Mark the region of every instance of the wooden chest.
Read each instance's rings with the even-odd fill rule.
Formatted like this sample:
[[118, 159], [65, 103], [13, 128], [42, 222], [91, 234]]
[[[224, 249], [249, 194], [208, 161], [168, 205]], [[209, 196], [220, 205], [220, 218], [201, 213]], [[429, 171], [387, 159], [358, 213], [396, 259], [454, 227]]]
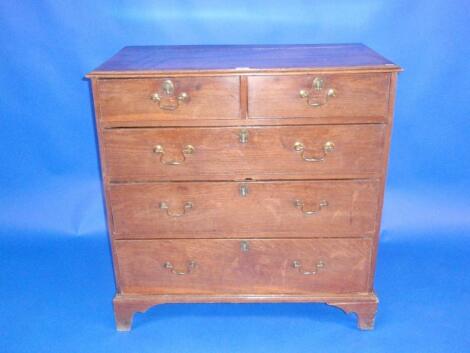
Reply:
[[378, 301], [373, 289], [373, 283], [397, 75], [401, 69], [363, 45], [221, 46], [167, 46], [127, 47], [88, 75], [92, 83], [104, 186], [117, 289], [114, 305], [118, 330], [130, 330], [133, 315], [159, 303], [216, 302], [323, 302], [357, 314], [359, 328], [372, 329]]

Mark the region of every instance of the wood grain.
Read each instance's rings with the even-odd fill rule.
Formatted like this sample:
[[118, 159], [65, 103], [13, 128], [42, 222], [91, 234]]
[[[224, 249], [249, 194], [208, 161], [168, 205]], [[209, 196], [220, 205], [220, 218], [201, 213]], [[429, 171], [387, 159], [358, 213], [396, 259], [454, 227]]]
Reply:
[[357, 316], [358, 328], [365, 330], [373, 329], [374, 316], [377, 309], [378, 300], [374, 292], [364, 293], [350, 293], [346, 294], [330, 293], [315, 293], [313, 292], [306, 295], [272, 294], [257, 295], [243, 294], [213, 294], [207, 295], [195, 294], [163, 294], [159, 295], [141, 294], [136, 295], [128, 294], [117, 294], [113, 301], [116, 319], [116, 326], [119, 331], [130, 331], [134, 313], [139, 312], [144, 313], [150, 308], [156, 305], [170, 303], [267, 303], [284, 303], [288, 302], [305, 303], [326, 303], [332, 306], [335, 306], [347, 313], [355, 313]]
[[334, 117], [324, 116], [312, 118], [310, 117], [296, 117], [290, 118], [286, 117], [278, 118], [264, 118], [260, 119], [246, 118], [246, 110], [242, 112], [242, 118], [230, 119], [192, 119], [170, 120], [154, 119], [143, 122], [130, 120], [128, 121], [105, 121], [101, 122], [102, 129], [121, 128], [136, 128], [163, 127], [167, 128], [174, 127], [235, 127], [254, 126], [258, 127], [267, 126], [283, 126], [322, 125], [364, 124], [384, 123], [384, 118], [377, 116], [356, 116]]
[[[385, 127], [378, 125], [355, 125], [260, 127], [247, 127], [249, 141], [245, 144], [240, 143], [241, 128], [115, 129], [104, 131], [105, 155], [107, 171], [111, 181], [208, 180], [277, 179], [348, 178], [374, 177], [381, 172]], [[328, 140], [335, 144], [335, 150], [327, 154], [323, 162], [305, 162], [300, 153], [294, 150], [294, 142], [302, 142], [307, 150], [305, 157], [322, 157], [323, 147]], [[195, 153], [186, 156], [186, 161], [180, 165], [166, 165], [160, 162], [161, 155], [153, 153], [154, 145], [162, 145], [166, 152], [162, 161], [183, 160], [182, 150], [189, 144], [195, 147]]]
[[[127, 47], [87, 76], [91, 78], [100, 151], [102, 173], [117, 290], [114, 305], [117, 330], [130, 330], [133, 314], [160, 303], [220, 302], [322, 302], [356, 314], [359, 328], [372, 329], [378, 301], [373, 291], [373, 285], [394, 104], [397, 72], [402, 69], [362, 44], [344, 45], [161, 46]], [[171, 111], [163, 109], [149, 97], [161, 90], [162, 83], [168, 78], [175, 84], [175, 96], [185, 91], [191, 98]], [[301, 89], [307, 89], [322, 106], [312, 107], [298, 94]], [[323, 79], [322, 90], [311, 90], [314, 77]], [[305, 216], [294, 200], [304, 201], [304, 210], [320, 212]], [[197, 262], [190, 274], [175, 274], [186, 271], [190, 260]], [[306, 153], [293, 149], [296, 142], [304, 143]], [[248, 131], [247, 143], [240, 143], [241, 130]], [[325, 142], [333, 142], [335, 150], [325, 153]], [[336, 95], [325, 101], [325, 93], [333, 87]], [[187, 144], [194, 147], [193, 153], [181, 153]], [[240, 186], [248, 187], [245, 197], [240, 194]], [[165, 153], [155, 152], [155, 145], [161, 145]], [[179, 161], [180, 165], [166, 165], [170, 161]], [[169, 209], [161, 209], [160, 202], [165, 202]], [[293, 260], [300, 261], [300, 267], [293, 267]], [[162, 266], [170, 261], [174, 269]], [[189, 201], [192, 207], [185, 209], [184, 204]], [[315, 163], [303, 159], [318, 158]]]
[[327, 302], [327, 304], [338, 307], [348, 314], [351, 313], [355, 313], [357, 317], [358, 328], [362, 330], [372, 330], [374, 327], [376, 312], [377, 312], [378, 300], [364, 301], [360, 302], [356, 300], [332, 300]]
[[[388, 121], [386, 133], [386, 137], [384, 147], [384, 157], [382, 161], [382, 171], [380, 181], [380, 195], [379, 202], [376, 213], [376, 222], [377, 226], [376, 230], [376, 234], [374, 238], [373, 255], [373, 260], [371, 264], [371, 275], [375, 275], [378, 248], [380, 237], [380, 227], [382, 219], [386, 183], [386, 179], [388, 168], [388, 162], [391, 143], [391, 138], [393, 123], [393, 117], [396, 95], [397, 73], [393, 73], [391, 77], [389, 91], [389, 98], [387, 112], [387, 121]], [[373, 289], [373, 285], [371, 282], [370, 288], [371, 292]]]
[[[239, 76], [233, 76], [222, 77], [176, 78], [171, 77], [142, 79], [110, 79], [100, 80], [98, 86], [101, 101], [100, 105], [101, 113], [101, 119], [105, 122], [122, 122], [131, 121], [143, 123], [154, 120], [186, 120], [206, 118], [215, 119], [240, 118]], [[171, 79], [175, 88], [175, 96], [183, 92], [189, 94], [189, 101], [180, 103], [175, 110], [167, 110], [160, 108], [159, 103], [152, 100], [151, 96], [155, 93], [159, 93], [163, 98], [161, 87], [165, 79]]]
[[[387, 110], [389, 74], [325, 74], [294, 76], [248, 76], [248, 115], [252, 118], [284, 118], [307, 117], [313, 118], [322, 117], [342, 117], [346, 123], [349, 117], [365, 117], [370, 116], [381, 117], [384, 122]], [[323, 104], [317, 107], [310, 106], [307, 102], [307, 98], [302, 98], [299, 93], [300, 90], [307, 90], [312, 98], [311, 103]], [[312, 83], [315, 78], [323, 79], [323, 87], [319, 92], [312, 88]], [[326, 98], [328, 89], [334, 89], [336, 93], [335, 97]]]
[[[247, 237], [251, 238], [340, 236], [345, 237], [375, 234], [375, 213], [379, 197], [377, 180], [354, 180], [352, 181], [242, 182], [205, 182], [112, 184], [110, 188], [110, 196], [114, 225], [114, 237], [123, 239], [146, 238], [192, 238]], [[304, 211], [318, 211], [318, 214], [306, 215], [295, 204], [296, 199], [304, 202]], [[246, 187], [247, 196], [240, 196], [240, 187]], [[159, 208], [162, 201], [169, 205], [169, 210]], [[184, 210], [184, 204], [191, 201], [192, 209]], [[328, 206], [320, 207], [321, 201], [326, 201]], [[170, 215], [183, 215], [176, 217]]]
[[237, 72], [262, 72], [268, 70], [280, 70], [325, 69], [329, 68], [363, 70], [380, 69], [389, 71], [400, 70], [400, 68], [363, 44], [328, 44], [314, 45], [303, 44], [299, 45], [216, 45], [194, 46], [136, 46], [126, 47], [87, 76], [95, 76], [141, 74], [147, 73], [154, 75], [160, 73], [218, 72], [222, 71]]
[[[203, 239], [165, 240], [116, 240], [116, 250], [121, 267], [120, 278], [122, 294], [216, 294], [221, 293], [232, 294], [273, 294], [277, 293], [294, 294], [307, 294], [313, 292], [353, 293], [367, 291], [371, 246], [371, 240], [367, 238], [352, 239], [297, 239], [293, 240], [279, 239], [262, 240], [258, 239], [248, 240], [248, 252], [241, 251], [241, 240], [220, 239], [214, 240]], [[192, 272], [184, 275], [178, 275], [165, 268], [164, 264], [169, 261], [179, 271], [187, 272], [188, 261], [194, 261], [197, 265]], [[326, 265], [312, 275], [304, 275], [302, 271], [312, 271], [320, 260]], [[300, 271], [292, 266], [294, 260], [300, 261], [302, 265]]]
[[103, 129], [100, 118], [100, 100], [99, 91], [97, 88], [97, 79], [94, 77], [91, 81], [94, 109], [95, 112], [94, 121], [97, 132], [98, 145], [101, 169], [101, 175], [106, 217], [106, 225], [108, 229], [109, 237], [109, 242], [111, 253], [113, 268], [116, 290], [119, 294], [120, 291], [119, 279], [119, 266], [116, 253], [114, 249], [113, 239], [112, 235], [113, 231], [113, 222], [109, 197], [109, 190], [110, 186], [108, 177], [106, 174], [104, 146]]

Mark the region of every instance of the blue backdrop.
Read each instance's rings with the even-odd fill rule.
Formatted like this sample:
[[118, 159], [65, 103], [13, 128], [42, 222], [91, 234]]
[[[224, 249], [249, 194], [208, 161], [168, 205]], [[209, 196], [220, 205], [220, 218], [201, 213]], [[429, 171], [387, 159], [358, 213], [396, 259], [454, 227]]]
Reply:
[[[470, 122], [470, 2], [466, 0], [403, 0], [241, 1], [235, 2], [192, 0], [171, 1], [129, 0], [60, 0], [1, 1], [0, 7], [0, 352], [353, 352], [469, 352], [470, 326], [466, 316], [470, 302], [470, 191]], [[164, 305], [136, 317], [133, 331], [129, 334], [115, 333], [111, 305], [114, 285], [106, 234], [89, 85], [82, 77], [125, 45], [176, 44], [329, 43], [363, 42], [406, 69], [399, 77], [397, 102], [376, 285], [381, 300], [375, 332], [358, 332], [353, 319], [325, 305], [290, 304], [270, 305]]]

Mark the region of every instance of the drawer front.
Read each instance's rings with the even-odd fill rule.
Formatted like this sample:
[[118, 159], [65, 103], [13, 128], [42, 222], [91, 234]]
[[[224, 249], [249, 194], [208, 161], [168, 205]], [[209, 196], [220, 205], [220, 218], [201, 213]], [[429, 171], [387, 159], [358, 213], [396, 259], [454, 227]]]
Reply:
[[229, 182], [203, 182], [111, 184], [110, 189], [110, 197], [114, 228], [116, 238], [129, 238], [222, 237], [299, 237], [369, 235], [374, 233], [376, 212], [378, 203], [378, 180], [346, 181], [250, 182], [245, 183]]
[[227, 77], [205, 77], [158, 79], [108, 79], [100, 80], [98, 85], [99, 107], [102, 120], [106, 122], [127, 122], [131, 121], [142, 122], [157, 120], [218, 119], [237, 119], [240, 115], [239, 90], [239, 76], [229, 76]]
[[353, 117], [377, 117], [384, 122], [386, 115], [388, 102], [389, 80], [389, 74], [320, 74], [316, 75], [282, 76], [253, 76], [248, 78], [248, 102], [249, 118], [288, 118], [305, 117], [309, 118], [336, 117], [343, 117], [345, 121]]
[[116, 241], [115, 245], [119, 267], [119, 282], [122, 293], [189, 294], [222, 294], [227, 293], [248, 294], [332, 292], [336, 293], [363, 292], [368, 291], [369, 271], [371, 256], [371, 241], [365, 237], [357, 239], [315, 239], [293, 240], [177, 240], [143, 240], [139, 241], [125, 240]]
[[112, 181], [191, 180], [235, 180], [248, 178], [259, 179], [359, 178], [379, 175], [382, 169], [385, 126], [381, 124], [369, 124], [367, 125], [348, 125], [230, 128], [160, 128], [138, 129], [110, 129], [104, 130], [105, 165], [107, 174]]

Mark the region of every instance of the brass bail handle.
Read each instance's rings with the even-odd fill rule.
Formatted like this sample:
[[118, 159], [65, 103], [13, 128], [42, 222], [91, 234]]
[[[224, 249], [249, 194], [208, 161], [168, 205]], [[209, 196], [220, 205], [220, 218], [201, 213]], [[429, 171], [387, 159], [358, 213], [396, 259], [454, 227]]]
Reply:
[[153, 147], [153, 152], [161, 157], [159, 159], [160, 163], [161, 163], [165, 165], [169, 165], [173, 166], [180, 165], [186, 162], [186, 156], [193, 154], [195, 150], [194, 146], [190, 145], [185, 145], [181, 151], [182, 159], [178, 160], [175, 159], [171, 160], [165, 160], [164, 157], [165, 153], [165, 149], [163, 145], [159, 144]]
[[328, 103], [330, 97], [336, 97], [336, 91], [333, 87], [326, 90], [326, 94], [322, 95], [323, 91], [324, 81], [321, 77], [315, 77], [312, 82], [311, 90], [302, 89], [298, 92], [301, 98], [306, 98], [309, 106], [315, 107], [319, 107]]
[[196, 268], [197, 264], [194, 260], [190, 260], [187, 264], [187, 267], [186, 271], [182, 271], [175, 269], [174, 265], [169, 261], [166, 261], [163, 265], [164, 268], [169, 270], [172, 273], [176, 275], [186, 275], [192, 273], [192, 271]]
[[160, 88], [160, 91], [152, 94], [150, 98], [154, 102], [158, 103], [160, 109], [165, 110], [171, 110], [169, 111], [176, 110], [179, 106], [181, 102], [188, 102], [190, 98], [188, 93], [182, 92], [176, 95], [175, 92], [175, 86], [172, 80], [168, 79], [164, 80]]
[[323, 200], [319, 202], [318, 207], [317, 209], [313, 210], [306, 210], [304, 204], [304, 202], [300, 200], [295, 200], [294, 202], [294, 206], [299, 209], [305, 215], [315, 215], [320, 213], [323, 208], [328, 207], [329, 204], [327, 200]]
[[181, 217], [183, 216], [193, 208], [193, 203], [189, 201], [188, 201], [184, 203], [182, 211], [178, 213], [176, 212], [172, 212], [168, 203], [164, 201], [162, 201], [159, 206], [161, 210], [165, 210], [168, 217]]
[[300, 260], [295, 260], [292, 262], [292, 266], [295, 270], [296, 269], [303, 275], [313, 275], [317, 274], [319, 270], [325, 268], [325, 263], [322, 261], [321, 260], [316, 263], [313, 270], [306, 271], [302, 269], [303, 266]]
[[303, 160], [307, 162], [320, 162], [324, 161], [328, 153], [330, 153], [334, 151], [336, 146], [335, 145], [332, 141], [329, 141], [325, 142], [322, 148], [322, 154], [319, 156], [307, 156], [308, 153], [308, 155], [312, 155], [313, 153], [306, 150], [305, 146], [302, 142], [296, 141], [298, 142], [295, 142], [293, 147], [295, 151], [300, 153]]

